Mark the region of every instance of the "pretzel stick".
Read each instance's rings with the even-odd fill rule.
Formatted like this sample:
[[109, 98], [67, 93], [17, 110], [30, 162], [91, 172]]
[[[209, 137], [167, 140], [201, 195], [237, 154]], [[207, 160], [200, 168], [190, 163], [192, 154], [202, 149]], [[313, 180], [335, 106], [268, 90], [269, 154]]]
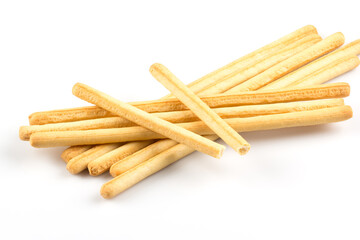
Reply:
[[[38, 112], [31, 114], [29, 118], [30, 125], [39, 125], [51, 123], [68, 122], [90, 119], [117, 116], [105, 110], [95, 106], [90, 106], [88, 107], [83, 107], [68, 109], [63, 109], [50, 111]], [[281, 61], [293, 55], [297, 52], [301, 51], [307, 48], [320, 40], [320, 36], [315, 36], [316, 38], [310, 42], [302, 43], [297, 43], [296, 48], [290, 48], [286, 51], [286, 55], [284, 56], [278, 54], [274, 56], [272, 62], [275, 62], [270, 64], [270, 60], [265, 58], [263, 61], [256, 65], [249, 67], [247, 71], [251, 73], [245, 80], [263, 71], [272, 65]], [[204, 84], [213, 85], [215, 76], [213, 76], [207, 81], [202, 81], [199, 83]], [[236, 77], [237, 75], [242, 76], [242, 73], [237, 73], [236, 76], [227, 76], [231, 79]], [[146, 111], [153, 112], [157, 112], [162, 111], [155, 109]], [[218, 90], [211, 93], [222, 93]], [[225, 79], [222, 77], [216, 77], [221, 80]], [[221, 72], [218, 72], [219, 76], [222, 76]], [[191, 89], [195, 88], [196, 86], [195, 84]], [[195, 91], [197, 93], [201, 93], [196, 91]]]
[[221, 145], [200, 136], [159, 118], [158, 118], [127, 103], [118, 100], [108, 95], [86, 85], [78, 83], [74, 85], [73, 90], [74, 95], [80, 98], [96, 105], [125, 118], [158, 133], [183, 144], [192, 146], [197, 150], [217, 158], [220, 158], [223, 152], [225, 147]]
[[[62, 131], [79, 130], [87, 130], [105, 128], [114, 128], [136, 126], [136, 124], [126, 119], [119, 117], [111, 117], [107, 118], [104, 118], [72, 122], [38, 125], [24, 126], [20, 127], [19, 134], [21, 140], [29, 140], [32, 133], [37, 132]], [[288, 105], [264, 104], [266, 105], [252, 105], [235, 107], [213, 108], [213, 111], [222, 118], [246, 117], [279, 113], [284, 113], [289, 111]], [[173, 123], [177, 123], [195, 121], [199, 120], [196, 115], [189, 110], [185, 110], [183, 111], [178, 111], [158, 113], [152, 113], [152, 115]], [[348, 96], [350, 91], [348, 84], [338, 83], [330, 84], [331, 88], [339, 90], [337, 91], [328, 91], [328, 95], [323, 94], [318, 96], [319, 98], [339, 98]], [[294, 98], [296, 96], [301, 96], [302, 100], [306, 99], [306, 94], [310, 94], [313, 95], [312, 90], [299, 94], [300, 87], [295, 89], [294, 86], [292, 89], [288, 88], [289, 92], [287, 93], [289, 97], [292, 92]], [[329, 86], [329, 84], [324, 84], [319, 88], [325, 89]], [[307, 88], [302, 88], [302, 90], [307, 89], [307, 90], [315, 88], [314, 86]], [[293, 102], [299, 99], [292, 99]], [[271, 91], [275, 93], [278, 91]]]
[[83, 170], [87, 169], [88, 167], [90, 175], [95, 176], [99, 175], [106, 171], [116, 162], [131, 155], [140, 150], [155, 142], [152, 140], [147, 140], [149, 141], [131, 142], [104, 154], [98, 157], [92, 161], [88, 163], [89, 164], [82, 169]]
[[[181, 158], [195, 151], [189, 147], [182, 144], [178, 144], [173, 147], [140, 164], [116, 177], [103, 185], [100, 192], [104, 198], [111, 198], [115, 196], [156, 172], [162, 169]], [[262, 122], [273, 129], [278, 128], [282, 128], [298, 126], [305, 126], [321, 124], [345, 120], [352, 117], [352, 109], [348, 106], [343, 106], [339, 107], [335, 107], [327, 109], [299, 112], [286, 114], [272, 115], [273, 119], [266, 119], [272, 121], [270, 124], [266, 121]], [[215, 140], [217, 136], [211, 136], [210, 139]], [[294, 115], [290, 118], [284, 117], [286, 115]], [[267, 118], [268, 116], [263, 117]]]
[[316, 44], [293, 56], [269, 69], [258, 75], [250, 80], [239, 86], [233, 88], [228, 92], [234, 92], [249, 91], [256, 90], [270, 83], [292, 71], [331, 51], [342, 45], [344, 42], [344, 37], [342, 33], [335, 33]]
[[[172, 140], [168, 139], [157, 141], [157, 142], [117, 162], [111, 166], [110, 170], [110, 174], [115, 177], [123, 173], [141, 163], [170, 148], [178, 143]], [[278, 106], [283, 105], [288, 105], [288, 112], [305, 111], [313, 110], [317, 109], [326, 108], [345, 105], [343, 99], [333, 99], [329, 100], [317, 100], [306, 102], [283, 103], [273, 104], [269, 104]], [[278, 108], [274, 106], [274, 109], [278, 109]]]
[[64, 161], [66, 163], [73, 158], [92, 148], [92, 146], [90, 145], [82, 145], [80, 146], [73, 146], [69, 147], [65, 150], [63, 152], [61, 155], [61, 157]]
[[87, 168], [88, 163], [100, 156], [121, 146], [123, 144], [119, 143], [110, 143], [112, 144], [107, 144], [95, 146], [88, 150], [69, 160], [66, 167], [69, 172], [73, 174], [76, 174]]
[[[306, 26], [278, 40], [273, 43], [266, 46], [261, 49], [250, 54], [210, 74], [200, 79], [189, 85], [193, 91], [200, 91], [201, 88], [208, 87], [209, 84], [214, 82], [218, 79], [222, 79], [227, 74], [232, 73], [231, 67], [238, 72], [241, 67], [249, 66], [249, 62], [256, 64], [256, 58], [258, 61], [266, 59], [266, 63], [270, 64], [272, 62], [267, 58], [271, 57], [271, 52], [273, 52], [277, 49], [284, 49], [285, 53], [281, 53], [283, 58], [289, 57], [297, 52], [308, 47], [321, 40], [321, 37], [317, 35], [316, 29], [312, 26]], [[43, 117], [41, 113], [36, 115], [29, 118], [30, 124], [32, 119], [37, 116]], [[65, 116], [62, 111], [60, 119], [55, 115], [55, 119], [58, 121]], [[76, 114], [77, 117], [82, 114], [82, 112]], [[103, 112], [104, 116], [109, 116]], [[92, 114], [86, 115], [84, 116], [92, 116]], [[258, 58], [259, 55], [262, 58]], [[131, 146], [135, 146], [133, 143]], [[291, 43], [294, 41], [296, 43]], [[273, 65], [276, 61], [272, 63]]]
[[[127, 128], [105, 129], [88, 130], [78, 131], [41, 132], [33, 134], [30, 139], [33, 146], [42, 147], [50, 147], [76, 145], [99, 144], [118, 142], [141, 141], [155, 139], [163, 139], [168, 137], [152, 131], [143, 127], [125, 127]], [[302, 112], [293, 112], [291, 113], [259, 116], [247, 118], [230, 118], [225, 120], [228, 124], [238, 132], [261, 130], [269, 129], [268, 124], [275, 119], [282, 118], [286, 119], [298, 116]], [[200, 135], [211, 135], [215, 133], [208, 128], [207, 126], [200, 121], [195, 122], [173, 124]], [[308, 111], [309, 112], [320, 111], [324, 109]], [[282, 122], [278, 122], [279, 126], [281, 127]], [[326, 107], [326, 111], [331, 111], [330, 110]]]
[[173, 74], [164, 66], [160, 64], [153, 64], [150, 68], [150, 72], [153, 76], [156, 79], [164, 86], [185, 105], [207, 125], [211, 129], [231, 147], [237, 152], [243, 155], [247, 153], [250, 149], [250, 144], [243, 138], [233, 129], [218, 115], [205, 103]]
[[[302, 78], [303, 79], [319, 71], [324, 71], [324, 68], [331, 69], [333, 68], [333, 66], [343, 62], [350, 58], [355, 56], [359, 51], [358, 49], [360, 44], [356, 43], [351, 43], [332, 52], [312, 62], [289, 74], [288, 74], [281, 78], [261, 88], [265, 90], [274, 89], [279, 89], [285, 87], [290, 86], [297, 82], [303, 82]], [[342, 72], [346, 70], [348, 71], [357, 66], [357, 62], [352, 59], [349, 64], [343, 64], [340, 68]]]

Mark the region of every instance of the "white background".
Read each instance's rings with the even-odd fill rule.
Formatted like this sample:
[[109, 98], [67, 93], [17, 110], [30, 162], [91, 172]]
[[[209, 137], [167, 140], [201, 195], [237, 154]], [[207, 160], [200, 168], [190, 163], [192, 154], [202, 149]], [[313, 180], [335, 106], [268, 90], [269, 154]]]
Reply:
[[352, 89], [351, 96], [345, 100], [354, 109], [354, 118], [345, 122], [313, 127], [285, 129], [242, 134], [252, 145], [252, 151], [241, 158], [228, 147], [221, 161], [198, 153], [192, 154], [142, 182], [112, 200], [104, 200], [99, 193], [101, 185], [112, 178], [108, 174], [98, 177], [90, 177], [86, 173], [75, 176], [68, 173], [60, 156], [64, 148], [48, 149], [35, 149], [18, 139], [18, 126], [27, 124], [27, 117], [31, 112], [88, 105], [71, 94], [72, 85], [80, 81], [126, 101], [155, 99], [167, 94], [167, 90], [151, 77], [148, 71], [150, 65], [155, 62], [163, 63], [181, 79], [188, 83], [230, 62], [307, 24], [314, 24], [323, 38], [338, 31], [344, 32], [347, 42], [360, 38], [358, 1], [182, 1], [0, 1], [0, 71], [1, 87], [0, 226], [2, 239], [127, 239], [345, 239], [360, 239], [360, 165], [359, 158], [360, 68], [335, 80], [350, 82]]

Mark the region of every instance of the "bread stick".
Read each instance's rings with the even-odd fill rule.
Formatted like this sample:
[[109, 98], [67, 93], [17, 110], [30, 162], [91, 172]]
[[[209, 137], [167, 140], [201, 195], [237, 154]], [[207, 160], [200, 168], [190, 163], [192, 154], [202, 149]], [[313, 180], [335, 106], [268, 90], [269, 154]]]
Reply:
[[172, 147], [178, 144], [177, 142], [170, 139], [165, 139], [157, 141], [155, 143], [150, 145], [123, 159], [113, 164], [110, 169], [110, 174], [114, 177], [115, 177], [129, 170], [143, 162]]
[[87, 167], [89, 171], [90, 175], [95, 176], [99, 175], [106, 171], [116, 162], [140, 150], [153, 143], [155, 142], [152, 140], [147, 140], [149, 141], [131, 142], [129, 143], [119, 147], [100, 156], [88, 163]]
[[80, 98], [96, 105], [113, 113], [123, 117], [138, 124], [139, 125], [163, 135], [180, 143], [192, 146], [197, 150], [217, 158], [220, 158], [224, 150], [224, 146], [223, 146], [184, 129], [166, 121], [156, 117], [131, 105], [116, 99], [104, 93], [83, 84], [78, 83], [74, 85], [73, 90], [74, 95]]
[[73, 158], [92, 148], [92, 146], [90, 145], [82, 145], [80, 146], [73, 146], [69, 147], [65, 150], [63, 152], [61, 155], [61, 157], [64, 161], [66, 163]]
[[330, 52], [340, 46], [344, 43], [344, 37], [342, 33], [336, 33], [321, 41], [299, 53], [272, 67], [241, 85], [233, 88], [228, 92], [254, 91], [276, 80], [290, 72], [295, 70], [302, 66], [323, 55]]
[[[140, 141], [155, 139], [163, 139], [167, 137], [143, 127], [125, 127], [127, 128], [105, 129], [74, 131], [42, 132], [31, 134], [30, 142], [33, 146], [40, 147], [51, 147], [62, 146], [99, 144], [119, 142]], [[267, 127], [270, 122], [278, 121], [279, 128], [286, 119], [294, 120], [294, 126], [298, 126], [295, 117], [309, 116], [306, 114], [319, 113], [315, 111], [331, 112], [331, 109], [335, 109], [340, 107], [333, 107], [330, 108], [306, 111], [278, 114], [252, 117], [248, 118], [236, 118], [224, 119], [228, 124], [238, 132], [272, 129], [277, 128], [273, 126]], [[214, 133], [200, 121], [195, 122], [183, 123], [174, 124], [194, 133], [202, 135], [213, 135]], [[331, 123], [336, 120], [329, 118]], [[323, 123], [327, 123], [325, 118]], [[302, 123], [300, 118], [299, 122]], [[308, 118], [304, 118], [305, 121]], [[309, 117], [308, 119], [313, 119]]]
[[[299, 82], [304, 82], [303, 79], [311, 75], [315, 75], [319, 72], [325, 72], [325, 68], [331, 71], [334, 66], [338, 66], [336, 73], [338, 75], [345, 72], [355, 68], [358, 64], [355, 58], [357, 53], [359, 52], [359, 45], [356, 41], [346, 45], [318, 59], [279, 79], [267, 85], [262, 88], [264, 90], [274, 89], [278, 89], [294, 85], [294, 83]], [[349, 58], [353, 58], [348, 63], [344, 64]], [[340, 65], [342, 68], [338, 69]], [[329, 79], [331, 75], [333, 74], [329, 74]]]
[[247, 153], [250, 148], [250, 144], [225, 122], [221, 117], [211, 110], [209, 106], [205, 103], [173, 74], [164, 66], [160, 64], [154, 64], [150, 67], [150, 71], [154, 78], [156, 79], [164, 86], [185, 105], [207, 125], [211, 129], [231, 147], [237, 152], [243, 155]]
[[[127, 171], [121, 174], [103, 185], [99, 193], [105, 198], [111, 198], [119, 194], [149, 176], [159, 171], [174, 162], [186, 156], [194, 151], [192, 148], [182, 144], [178, 144]], [[268, 126], [271, 126], [275, 128], [281, 127], [281, 128], [285, 127], [304, 126], [320, 124], [325, 123], [329, 123], [329, 121], [339, 121], [349, 119], [352, 115], [352, 109], [348, 106], [341, 106], [328, 109], [324, 109], [292, 113], [293, 117], [289, 118], [284, 118], [284, 114], [274, 115], [277, 119], [272, 119]], [[217, 139], [216, 135], [208, 137], [213, 140]]]
[[359, 58], [356, 56], [352, 56], [348, 57], [345, 57], [333, 62], [333, 63], [321, 69], [315, 73], [308, 76], [288, 86], [291, 87], [293, 86], [302, 87], [321, 84], [337, 77], [359, 66], [360, 62]]
[[[298, 41], [291, 44], [295, 44], [295, 46], [290, 45], [284, 49], [287, 51], [282, 50], [278, 50], [270, 58], [266, 51], [273, 51], [271, 47], [272, 44], [268, 47], [260, 52], [256, 51], [251, 55], [262, 56], [262, 55], [266, 56], [252, 65], [248, 65], [248, 61], [255, 62], [249, 56], [241, 61], [236, 61], [236, 67], [239, 69], [242, 63], [246, 66], [247, 75], [245, 80], [263, 71], [269, 67], [293, 55], [298, 52], [303, 50], [321, 40], [320, 36], [314, 34], [310, 35], [303, 35], [317, 30], [312, 27], [305, 27], [306, 31], [301, 29], [291, 34], [279, 42], [289, 43], [289, 39], [297, 39]], [[68, 109], [64, 109], [49, 111], [37, 112], [30, 115], [29, 120], [30, 125], [39, 125], [51, 123], [69, 122], [90, 119], [117, 116], [105, 110], [95, 106], [90, 106], [88, 107], [83, 107]], [[225, 67], [211, 73], [189, 85], [192, 90], [197, 93], [203, 92], [198, 89], [207, 88], [219, 84], [224, 80], [224, 76], [227, 76], [228, 81], [232, 81], [231, 79], [240, 77], [246, 75], [243, 71], [235, 73], [236, 68], [229, 69]], [[221, 93], [220, 85], [218, 90], [214, 89], [208, 93]], [[233, 86], [240, 81], [234, 81], [231, 86]], [[306, 38], [304, 43], [300, 37], [301, 36]], [[156, 108], [152, 110], [157, 112]], [[169, 97], [168, 95], [162, 99]], [[308, 37], [311, 40], [307, 41]], [[236, 75], [231, 75], [230, 73], [231, 73]]]
[[119, 143], [109, 143], [111, 144], [107, 144], [95, 146], [79, 155], [69, 160], [66, 167], [69, 172], [73, 174], [77, 174], [86, 169], [88, 163], [102, 155], [119, 147], [123, 144]]

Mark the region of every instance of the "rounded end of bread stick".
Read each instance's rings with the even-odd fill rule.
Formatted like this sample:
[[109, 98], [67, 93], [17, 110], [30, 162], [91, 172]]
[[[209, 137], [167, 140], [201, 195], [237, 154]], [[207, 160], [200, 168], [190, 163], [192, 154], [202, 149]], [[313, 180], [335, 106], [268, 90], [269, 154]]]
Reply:
[[116, 177], [119, 175], [120, 175], [117, 170], [116, 164], [114, 164], [110, 167], [109, 171], [110, 175], [115, 178]]
[[105, 184], [103, 184], [100, 190], [100, 194], [103, 198], [108, 199], [110, 199], [114, 197], [115, 196], [112, 190], [108, 185], [106, 182]]
[[338, 38], [340, 45], [344, 44], [345, 42], [345, 37], [343, 33], [342, 32], [338, 32], [333, 35], [336, 36]]
[[66, 168], [71, 174], [75, 175], [81, 172], [82, 170], [77, 167], [75, 163], [74, 165], [74, 161], [72, 161], [72, 159], [67, 163]]
[[309, 30], [309, 32], [314, 32], [312, 33], [318, 34], [318, 32], [315, 26], [313, 25], [307, 25], [303, 28], [305, 28]]
[[251, 147], [250, 145], [245, 145], [243, 146], [238, 148], [237, 151], [240, 155], [244, 155], [248, 153]]
[[88, 170], [90, 175], [93, 176], [98, 176], [100, 175], [105, 171], [101, 172], [98, 167], [99, 166], [94, 165], [96, 166], [94, 166], [91, 161], [88, 165]]
[[24, 141], [29, 141], [30, 139], [30, 134], [31, 136], [29, 129], [29, 127], [27, 126], [21, 126], [19, 129], [19, 138]]

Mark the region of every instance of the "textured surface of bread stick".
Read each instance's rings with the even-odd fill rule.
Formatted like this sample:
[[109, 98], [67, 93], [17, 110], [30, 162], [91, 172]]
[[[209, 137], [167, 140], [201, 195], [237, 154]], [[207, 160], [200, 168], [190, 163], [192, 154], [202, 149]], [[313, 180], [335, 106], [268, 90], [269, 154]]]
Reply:
[[[32, 133], [39, 132], [62, 131], [85, 130], [109, 128], [115, 128], [136, 126], [136, 124], [126, 119], [119, 117], [110, 117], [108, 118], [104, 118], [72, 122], [38, 125], [24, 126], [20, 128], [20, 138], [23, 140], [29, 140]], [[314, 100], [313, 101], [271, 104], [247, 105], [234, 107], [216, 108], [212, 109], [222, 118], [229, 118], [250, 117], [254, 116], [274, 114], [290, 112], [294, 109], [306, 108], [310, 110], [310, 108], [321, 108], [325, 102], [321, 102]], [[200, 119], [189, 110], [180, 111], [159, 113], [151, 113], [156, 116], [170, 122], [175, 123], [197, 121]], [[74, 151], [79, 151], [80, 146], [75, 146], [67, 149], [65, 155], [74, 148]], [[334, 95], [330, 97], [347, 97], [343, 94], [341, 95]]]
[[247, 153], [250, 148], [250, 144], [244, 139], [233, 129], [218, 115], [195, 94], [172, 73], [164, 66], [160, 64], [153, 64], [150, 69], [151, 74], [175, 96], [185, 105], [207, 125], [211, 129], [231, 147], [237, 152], [243, 155]]
[[[304, 82], [303, 79], [310, 76], [316, 74], [320, 71], [324, 72], [326, 67], [330, 72], [335, 65], [337, 65], [336, 71], [338, 75], [350, 70], [357, 66], [356, 64], [356, 60], [353, 59], [348, 61], [349, 58], [353, 58], [357, 54], [359, 54], [359, 45], [356, 41], [346, 45], [310, 63], [287, 75], [261, 88], [265, 90], [274, 89], [278, 89], [293, 85], [297, 82]], [[347, 64], [342, 63], [347, 61]], [[328, 77], [331, 78], [332, 74]], [[338, 68], [341, 66], [343, 68]]]
[[[98, 144], [118, 142], [141, 141], [155, 139], [163, 139], [167, 137], [143, 127], [125, 127], [127, 128], [105, 129], [74, 131], [44, 132], [35, 133], [31, 136], [30, 141], [34, 147], [51, 147], [60, 146], [79, 145]], [[278, 114], [252, 117], [248, 118], [230, 118], [225, 120], [228, 124], [238, 132], [274, 129], [283, 127], [284, 122], [287, 122], [286, 126], [303, 126], [320, 124], [345, 120], [351, 117], [351, 108], [347, 106], [341, 106], [315, 110]], [[195, 122], [181, 123], [175, 125], [186, 129], [200, 135], [214, 135], [213, 131], [200, 121]], [[332, 115], [333, 112], [337, 113]], [[338, 117], [333, 118], [332, 116]]]
[[62, 152], [61, 157], [66, 163], [73, 158], [92, 148], [92, 146], [90, 145], [82, 145], [80, 146], [72, 146], [63, 151], [63, 154]]
[[113, 113], [123, 117], [140, 125], [176, 141], [190, 146], [199, 151], [220, 159], [225, 147], [208, 139], [193, 133], [166, 121], [151, 115], [148, 113], [110, 96], [86, 85], [78, 83], [74, 85], [73, 90], [74, 95], [80, 98], [96, 105]]
[[[178, 144], [176, 145], [127, 171], [121, 174], [103, 185], [99, 193], [105, 198], [111, 198], [119, 194], [149, 176], [159, 171], [172, 163], [193, 152], [194, 150], [189, 147], [182, 144]], [[312, 111], [300, 112], [303, 116], [298, 119], [294, 118], [282, 122], [281, 127], [292, 127], [294, 123], [299, 124], [311, 125], [324, 123], [330, 120], [341, 121], [352, 117], [352, 113], [351, 108], [347, 106], [339, 107], [330, 108], [331, 111], [316, 110]], [[278, 122], [272, 122], [274, 127], [280, 126]], [[208, 137], [214, 140], [218, 137], [215, 136], [210, 136]]]
[[[229, 69], [223, 67], [221, 71], [216, 71], [207, 75], [199, 81], [194, 81], [198, 83], [189, 85], [192, 90], [197, 93], [203, 92], [204, 90], [199, 91], [195, 89], [207, 88], [211, 86], [215, 88], [208, 93], [220, 93], [236, 85], [240, 82], [252, 77], [259, 73], [260, 73], [273, 65], [305, 49], [321, 40], [320, 36], [313, 34], [309, 36], [305, 36], [305, 38], [311, 37], [311, 41], [305, 42], [301, 39], [289, 45], [287, 40], [280, 46], [286, 45], [285, 50], [279, 50], [275, 52], [271, 56], [264, 51], [273, 51], [272, 48], [264, 49], [263, 52], [255, 54], [257, 56], [264, 56], [256, 61], [247, 58], [236, 63], [237, 69], [240, 68], [242, 62], [247, 67], [238, 73], [236, 68], [232, 68], [231, 73]], [[69, 109], [63, 109], [50, 111], [38, 112], [34, 113], [29, 116], [29, 121], [31, 125], [38, 125], [50, 123], [65, 122], [114, 116], [116, 116], [101, 108], [93, 106], [83, 107]], [[288, 35], [293, 39], [298, 39], [301, 35], [315, 28], [311, 27], [304, 31], [297, 31]], [[231, 86], [221, 87], [221, 82], [226, 80], [227, 81], [231, 81]], [[252, 61], [253, 65], [248, 65], [248, 61]], [[227, 76], [224, 80], [224, 74]], [[237, 78], [241, 77], [241, 81]], [[201, 88], [197, 86], [201, 84]], [[290, 39], [287, 37], [283, 39]]]
[[308, 76], [288, 86], [290, 87], [295, 86], [300, 87], [304, 87], [314, 85], [318, 85], [328, 81], [337, 77], [359, 66], [360, 62], [359, 58], [356, 56], [352, 56], [347, 58], [342, 58], [336, 61], [321, 69], [315, 73]]
[[126, 144], [122, 146], [104, 154], [104, 155], [100, 156], [89, 163], [87, 167], [89, 171], [90, 175], [95, 176], [99, 175], [108, 170], [111, 166], [111, 165], [120, 160], [132, 154], [153, 143], [155, 141], [151, 140], [147, 140], [149, 141], [131, 142]]
[[256, 90], [270, 83], [292, 71], [302, 66], [323, 55], [330, 52], [340, 46], [344, 43], [344, 37], [342, 33], [335, 33], [314, 45], [295, 55], [276, 65], [272, 67], [241, 85], [233, 88], [228, 92], [251, 91]]
[[114, 177], [115, 177], [127, 171], [141, 163], [147, 160], [168, 149], [178, 144], [177, 142], [170, 139], [163, 139], [165, 140], [160, 140], [155, 142], [154, 144], [150, 145], [131, 155], [117, 162], [111, 166], [110, 170], [110, 174]]
[[108, 152], [121, 146], [123, 144], [119, 143], [111, 143], [109, 144], [99, 145], [95, 146], [79, 155], [73, 158], [68, 162], [66, 167], [69, 172], [73, 174], [77, 174], [86, 169], [88, 163], [102, 155]]

